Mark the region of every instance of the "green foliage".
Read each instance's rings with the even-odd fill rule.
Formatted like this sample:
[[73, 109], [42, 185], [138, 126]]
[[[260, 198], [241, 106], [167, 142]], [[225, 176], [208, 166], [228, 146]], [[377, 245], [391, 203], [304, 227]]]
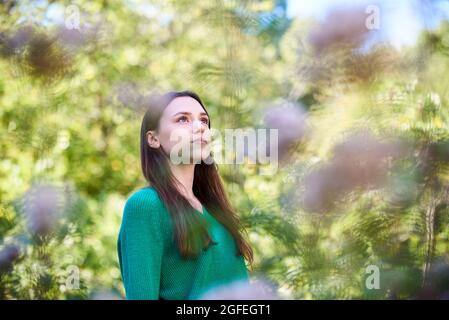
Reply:
[[[416, 46], [399, 51], [382, 44], [365, 54], [350, 54], [344, 49], [318, 58], [298, 34], [305, 37], [313, 23], [288, 19], [285, 14], [285, 1], [201, 1], [194, 4], [189, 1], [81, 1], [43, 1], [39, 6], [23, 0], [1, 7], [0, 52], [0, 273], [0, 299], [80, 299], [124, 296], [116, 252], [116, 242], [124, 202], [131, 192], [145, 184], [140, 168], [139, 131], [146, 95], [155, 91], [192, 89], [197, 92], [206, 104], [214, 128], [261, 127], [262, 108], [281, 97], [287, 97], [308, 110], [309, 127], [305, 137], [275, 175], [263, 175], [258, 165], [220, 166], [220, 171], [231, 199], [249, 232], [249, 238], [255, 250], [256, 266], [255, 275], [266, 277], [278, 286], [280, 295], [300, 299], [372, 299], [425, 297], [424, 284], [432, 286], [446, 267], [444, 260], [449, 248], [448, 169], [449, 137], [448, 49], [449, 25], [446, 21], [436, 31], [424, 33]], [[333, 161], [338, 146], [356, 131], [367, 127], [377, 136], [395, 136], [410, 142], [412, 153], [391, 163], [382, 187], [362, 184], [340, 195], [324, 213], [309, 212], [303, 208], [307, 176]], [[42, 235], [31, 233], [23, 196], [39, 182], [73, 188], [60, 196], [68, 204], [54, 232]], [[69, 31], [46, 15], [50, 9], [63, 12], [72, 3], [80, 10], [80, 30]], [[380, 290], [369, 290], [365, 284], [370, 264], [380, 268]]]

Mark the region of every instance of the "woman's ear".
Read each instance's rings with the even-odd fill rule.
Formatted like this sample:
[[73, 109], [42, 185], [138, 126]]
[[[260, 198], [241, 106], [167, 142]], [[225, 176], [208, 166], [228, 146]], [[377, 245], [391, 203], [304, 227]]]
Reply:
[[156, 149], [160, 147], [160, 142], [155, 133], [155, 131], [148, 131], [146, 134], [147, 138], [147, 142], [149, 146]]

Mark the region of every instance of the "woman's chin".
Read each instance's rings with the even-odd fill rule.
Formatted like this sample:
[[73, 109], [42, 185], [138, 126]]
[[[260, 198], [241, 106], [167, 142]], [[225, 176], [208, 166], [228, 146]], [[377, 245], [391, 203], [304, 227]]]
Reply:
[[191, 159], [192, 159], [192, 163], [199, 164], [197, 163], [201, 163], [201, 161], [205, 161], [210, 157], [211, 153], [209, 149], [210, 148], [202, 148], [193, 151]]

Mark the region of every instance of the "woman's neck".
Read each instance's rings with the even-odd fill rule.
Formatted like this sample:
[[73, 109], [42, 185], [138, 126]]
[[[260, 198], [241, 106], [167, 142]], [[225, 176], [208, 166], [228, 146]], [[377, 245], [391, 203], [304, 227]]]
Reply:
[[174, 176], [179, 183], [178, 187], [179, 191], [189, 199], [194, 198], [193, 187], [194, 174], [195, 164], [190, 164], [172, 165], [171, 163], [171, 170]]

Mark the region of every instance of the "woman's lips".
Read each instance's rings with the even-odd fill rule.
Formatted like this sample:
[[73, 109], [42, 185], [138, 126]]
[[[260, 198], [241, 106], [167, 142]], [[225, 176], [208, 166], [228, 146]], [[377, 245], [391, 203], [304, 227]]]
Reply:
[[192, 143], [201, 143], [203, 145], [208, 143], [208, 141], [203, 139], [195, 139], [197, 140], [193, 140]]

